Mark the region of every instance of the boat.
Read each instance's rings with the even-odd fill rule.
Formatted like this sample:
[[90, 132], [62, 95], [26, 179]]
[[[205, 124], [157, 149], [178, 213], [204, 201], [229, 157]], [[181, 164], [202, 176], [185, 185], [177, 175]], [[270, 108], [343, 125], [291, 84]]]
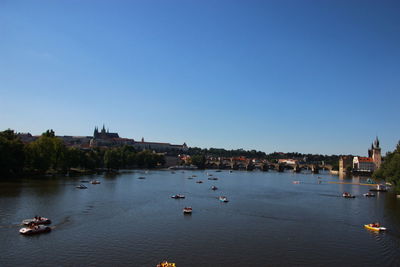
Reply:
[[211, 189], [212, 190], [216, 190], [219, 189], [215, 186], [212, 186]]
[[375, 194], [374, 194], [370, 192], [366, 193], [364, 193], [363, 196], [368, 197], [375, 197]]
[[291, 183], [296, 184], [300, 184], [300, 181], [294, 181]]
[[186, 179], [193, 179], [193, 177], [189, 177]]
[[175, 194], [177, 195], [172, 195], [171, 198], [178, 199], [183, 199], [186, 197], [184, 195], [180, 194]]
[[371, 189], [368, 191], [383, 192], [387, 192], [387, 188], [383, 185], [378, 184], [376, 187], [376, 188]]
[[380, 226], [380, 224], [378, 223], [371, 223], [373, 224], [368, 224], [364, 225], [365, 228], [370, 230], [377, 231], [384, 231], [387, 229], [384, 227]]
[[93, 180], [89, 182], [92, 184], [100, 184], [100, 181], [96, 180]]
[[195, 182], [200, 184], [204, 182], [200, 180], [201, 181], [197, 181]]
[[22, 224], [25, 225], [36, 225], [47, 224], [51, 224], [51, 220], [47, 218], [39, 216], [35, 216], [34, 218], [30, 219], [26, 219], [22, 221]]
[[345, 198], [354, 198], [356, 197], [347, 192], [345, 192], [341, 195]]
[[169, 262], [165, 261], [162, 262], [159, 263], [159, 265], [158, 263], [156, 267], [176, 267], [176, 264], [174, 263]]
[[221, 202], [226, 202], [224, 203], [228, 202], [228, 200], [226, 196], [220, 196], [219, 199]]
[[215, 177], [212, 177], [208, 178], [208, 180], [217, 180], [219, 179]]
[[89, 183], [89, 181], [87, 180], [82, 180], [79, 182], [84, 183]]
[[138, 177], [138, 179], [145, 179], [147, 178], [143, 176], [139, 176], [141, 177]]
[[197, 177], [197, 175], [192, 175], [192, 177]]
[[81, 184], [80, 185], [75, 187], [78, 189], [87, 189], [87, 187], [85, 185]]
[[184, 207], [183, 209], [183, 213], [186, 214], [192, 214], [192, 208], [190, 207]]
[[47, 226], [41, 225], [33, 225], [26, 227], [22, 228], [19, 230], [20, 234], [27, 235], [40, 234], [38, 233], [50, 232], [51, 230], [51, 228]]

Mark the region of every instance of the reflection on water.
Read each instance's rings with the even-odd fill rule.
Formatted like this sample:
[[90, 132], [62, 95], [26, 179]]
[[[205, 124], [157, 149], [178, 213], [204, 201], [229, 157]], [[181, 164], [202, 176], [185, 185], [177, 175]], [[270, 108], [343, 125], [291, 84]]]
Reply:
[[[378, 193], [375, 198], [366, 198], [361, 195], [369, 190], [368, 186], [327, 183], [331, 181], [339, 181], [337, 177], [326, 174], [317, 175], [267, 172], [221, 172], [207, 171], [189, 171], [172, 173], [168, 171], [137, 171], [111, 175], [94, 175], [83, 177], [57, 178], [48, 177], [0, 182], [0, 232], [1, 266], [107, 266], [112, 265], [155, 266], [157, 262], [166, 259], [176, 262], [179, 266], [253, 266], [300, 265], [335, 266], [341, 264], [356, 266], [400, 266], [400, 257], [398, 251], [400, 244], [400, 201], [391, 193]], [[28, 237], [18, 235], [19, 222], [34, 215], [49, 216], [53, 221], [51, 234]], [[371, 232], [363, 228], [364, 224], [379, 220], [389, 230], [385, 233]], [[87, 184], [88, 190], [75, 189], [81, 180], [101, 180], [99, 185]], [[366, 182], [364, 177], [343, 178], [342, 182]], [[182, 212], [183, 206], [193, 206], [193, 215], [185, 216]], [[345, 199], [340, 196], [344, 191], [356, 195], [356, 199]], [[176, 193], [184, 194], [187, 198], [178, 200], [169, 198]], [[213, 181], [208, 180], [207, 172], [215, 174], [220, 179]], [[226, 195], [230, 201], [222, 204], [217, 197], [221, 195]], [[211, 185], [217, 185], [218, 191], [210, 190]], [[203, 180], [204, 184], [197, 184], [196, 180]], [[195, 174], [197, 179], [186, 179]], [[143, 175], [147, 179], [137, 179]]]

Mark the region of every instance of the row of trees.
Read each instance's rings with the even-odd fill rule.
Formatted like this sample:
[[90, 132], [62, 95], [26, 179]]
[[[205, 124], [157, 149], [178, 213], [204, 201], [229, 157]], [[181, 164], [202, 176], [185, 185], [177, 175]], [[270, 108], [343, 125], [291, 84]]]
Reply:
[[388, 152], [385, 157], [383, 162], [380, 168], [373, 173], [373, 178], [382, 179], [388, 182], [392, 183], [396, 192], [400, 194], [400, 142], [396, 145], [396, 149], [392, 152]]
[[227, 157], [242, 157], [252, 158], [265, 159], [271, 162], [275, 162], [279, 159], [285, 159], [289, 158], [293, 159], [297, 159], [301, 161], [312, 162], [323, 162], [326, 164], [337, 165], [340, 155], [331, 155], [309, 154], [304, 154], [296, 152], [283, 153], [279, 152], [274, 152], [267, 155], [265, 152], [253, 150], [245, 150], [241, 149], [233, 150], [228, 150], [217, 148], [203, 149], [195, 147], [193, 148], [189, 148], [187, 154], [192, 156], [194, 155], [198, 156]]
[[85, 150], [65, 146], [62, 140], [56, 137], [54, 131], [49, 130], [44, 133], [36, 140], [25, 145], [12, 130], [7, 130], [0, 133], [0, 175], [5, 176], [19, 175], [25, 173], [66, 172], [72, 168], [77, 168], [87, 170], [95, 170], [101, 168], [113, 169], [130, 168], [152, 168], [165, 164], [164, 155], [157, 154], [150, 151], [135, 151], [133, 147], [126, 146], [115, 148], [97, 148]]

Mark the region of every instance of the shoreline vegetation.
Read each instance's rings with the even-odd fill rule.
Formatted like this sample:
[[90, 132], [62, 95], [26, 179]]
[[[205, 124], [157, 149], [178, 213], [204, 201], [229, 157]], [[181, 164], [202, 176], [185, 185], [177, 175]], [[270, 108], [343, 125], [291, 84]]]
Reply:
[[[0, 132], [0, 177], [21, 177], [44, 175], [59, 175], [74, 176], [101, 173], [119, 173], [119, 170], [150, 169], [164, 169], [166, 162], [165, 153], [158, 153], [149, 150], [137, 151], [131, 146], [127, 145], [119, 147], [96, 147], [84, 149], [66, 146], [61, 139], [57, 138], [53, 130], [47, 130], [36, 140], [29, 143], [23, 143], [12, 129]], [[190, 161], [185, 163], [194, 165], [201, 169], [205, 169], [207, 157], [243, 157], [260, 159], [275, 163], [280, 159], [289, 158], [301, 158], [309, 162], [324, 162], [333, 166], [337, 171], [339, 155], [323, 155], [275, 152], [268, 154], [264, 152], [253, 150], [247, 151], [242, 149], [228, 150], [215, 148], [205, 149], [194, 147], [184, 153], [190, 156]], [[372, 177], [392, 183], [396, 192], [400, 192], [400, 141], [395, 150], [387, 153], [381, 167], [373, 173]], [[170, 156], [179, 156], [172, 153]]]

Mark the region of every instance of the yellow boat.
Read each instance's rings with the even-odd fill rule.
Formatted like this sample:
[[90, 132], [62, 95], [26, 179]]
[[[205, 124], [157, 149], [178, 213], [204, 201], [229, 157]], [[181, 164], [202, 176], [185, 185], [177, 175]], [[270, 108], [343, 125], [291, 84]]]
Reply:
[[384, 231], [387, 229], [384, 227], [380, 227], [382, 226], [378, 227], [372, 225], [374, 224], [367, 224], [363, 226], [365, 227], [365, 228], [370, 230], [377, 231]]
[[172, 263], [165, 261], [160, 263], [156, 266], [159, 267], [176, 267], [176, 264], [174, 263]]

